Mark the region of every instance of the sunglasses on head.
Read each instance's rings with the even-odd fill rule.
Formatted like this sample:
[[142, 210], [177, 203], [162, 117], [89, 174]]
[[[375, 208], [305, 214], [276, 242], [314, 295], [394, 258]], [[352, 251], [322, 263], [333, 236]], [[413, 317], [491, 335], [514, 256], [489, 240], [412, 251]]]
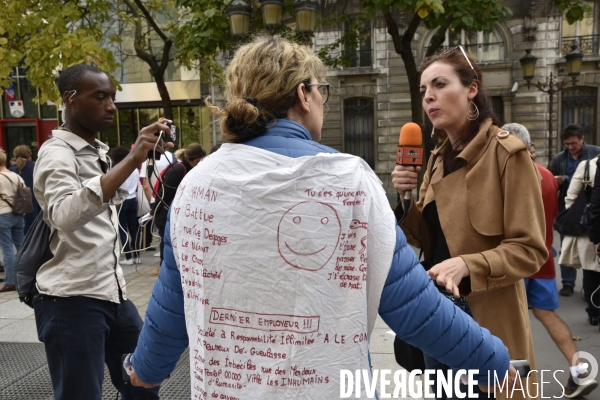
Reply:
[[478, 76], [469, 58], [461, 45], [456, 46], [448, 50], [441, 54], [443, 56], [459, 48], [469, 65], [473, 71], [475, 75], [477, 80], [478, 80]]

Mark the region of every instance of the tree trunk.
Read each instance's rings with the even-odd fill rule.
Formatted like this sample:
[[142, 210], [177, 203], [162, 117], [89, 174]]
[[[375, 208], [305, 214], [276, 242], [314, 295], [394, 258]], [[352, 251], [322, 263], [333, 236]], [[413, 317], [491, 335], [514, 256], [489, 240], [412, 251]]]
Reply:
[[419, 77], [419, 72], [412, 51], [411, 44], [415, 33], [422, 19], [416, 13], [403, 35], [401, 36], [396, 22], [390, 12], [385, 12], [384, 15], [388, 29], [388, 33], [391, 35], [396, 53], [400, 55], [405, 65], [409, 87], [411, 102], [411, 114], [412, 122], [416, 123], [423, 128], [423, 117], [419, 87], [420, 86]]
[[155, 79], [158, 91], [160, 95], [164, 111], [164, 117], [175, 122], [174, 118], [172, 104], [168, 90], [165, 83], [164, 76], [164, 72], [160, 72], [160, 68], [157, 70], [153, 70], [153, 74]]

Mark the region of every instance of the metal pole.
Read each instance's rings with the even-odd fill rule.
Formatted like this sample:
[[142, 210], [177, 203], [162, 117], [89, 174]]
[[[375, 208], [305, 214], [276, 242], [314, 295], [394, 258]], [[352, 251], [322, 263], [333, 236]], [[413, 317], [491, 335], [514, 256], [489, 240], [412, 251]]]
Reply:
[[550, 97], [549, 106], [549, 112], [550, 114], [549, 119], [549, 123], [548, 154], [548, 165], [551, 166], [552, 158], [552, 149], [553, 151], [552, 145], [553, 113], [553, 107], [554, 81], [553, 74], [554, 73], [550, 72], [550, 83], [548, 93]]

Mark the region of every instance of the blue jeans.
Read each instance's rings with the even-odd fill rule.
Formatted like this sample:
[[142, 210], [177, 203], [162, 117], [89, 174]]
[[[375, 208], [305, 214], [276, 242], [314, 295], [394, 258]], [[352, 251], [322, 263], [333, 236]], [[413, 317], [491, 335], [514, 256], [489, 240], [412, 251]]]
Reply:
[[22, 244], [24, 237], [24, 219], [22, 215], [17, 215], [9, 211], [8, 213], [0, 214], [0, 246], [2, 250], [5, 273], [5, 285], [14, 285], [14, 270], [15, 258], [14, 247], [19, 250]]
[[[137, 214], [137, 199], [135, 198], [124, 200], [121, 206], [119, 213], [119, 222], [120, 226], [119, 231], [121, 241], [124, 246], [124, 252], [127, 260], [133, 257], [139, 257], [139, 252], [136, 251], [139, 247], [141, 232], [138, 232], [139, 224]], [[127, 239], [127, 232], [129, 233], [130, 239]]]
[[560, 265], [561, 277], [563, 287], [564, 286], [569, 286], [572, 288], [576, 287], [575, 286], [575, 282], [577, 274], [577, 269], [569, 266]]
[[[442, 374], [446, 375], [452, 368], [445, 364], [431, 357], [427, 353], [423, 353], [425, 364], [427, 369], [435, 369], [437, 374]], [[472, 314], [466, 298], [462, 297], [457, 299], [451, 294], [440, 288], [440, 293], [451, 300], [455, 305], [470, 316], [472, 317]], [[438, 400], [451, 400], [458, 399], [453, 391], [452, 396], [446, 396], [446, 393], [442, 389], [440, 397], [437, 397], [437, 386], [435, 382], [436, 380], [435, 376], [431, 377], [434, 381], [431, 390]], [[494, 399], [493, 391], [489, 396], [486, 392], [481, 391], [479, 387], [475, 386], [472, 391], [478, 395], [478, 399]], [[461, 384], [460, 389], [465, 395], [468, 394], [468, 386]]]
[[143, 399], [148, 400], [157, 400], [159, 388], [147, 389], [134, 387], [123, 382], [121, 358], [123, 354], [132, 353], [135, 349], [140, 331], [143, 324], [135, 305], [129, 300], [121, 300], [120, 304], [81, 296], [67, 297], [58, 297], [38, 295], [33, 300], [38, 337], [44, 344], [55, 398], [57, 400], [102, 400], [102, 385], [104, 377], [104, 363], [107, 365], [112, 383], [119, 391], [123, 400]]

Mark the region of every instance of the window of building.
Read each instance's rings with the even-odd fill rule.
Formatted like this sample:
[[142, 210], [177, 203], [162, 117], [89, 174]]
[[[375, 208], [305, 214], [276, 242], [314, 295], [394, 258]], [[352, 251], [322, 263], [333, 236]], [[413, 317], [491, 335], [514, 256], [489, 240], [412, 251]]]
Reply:
[[372, 99], [362, 98], [352, 98], [344, 101], [344, 151], [362, 158], [368, 163], [371, 168], [375, 168], [374, 161], [374, 103]]
[[586, 143], [597, 145], [598, 139], [596, 134], [597, 130], [597, 88], [591, 88], [583, 87], [581, 88], [575, 88], [563, 89], [561, 99], [561, 128], [572, 123], [576, 123], [583, 126]]
[[597, 35], [594, 21], [597, 10], [594, 2], [584, 2], [587, 6], [591, 7], [592, 12], [585, 13], [583, 19], [570, 25], [567, 20], [566, 15], [563, 15], [562, 24], [562, 34], [561, 51], [563, 56], [569, 53], [572, 49], [573, 41], [577, 41], [579, 47], [583, 54], [599, 54], [599, 35]]
[[446, 38], [443, 44], [444, 49], [448, 49], [461, 44], [469, 56], [469, 57], [479, 63], [483, 62], [502, 61], [505, 53], [504, 43], [500, 34], [494, 31], [486, 33], [479, 31], [462, 31], [456, 32], [450, 29], [446, 30]]
[[138, 109], [119, 109], [118, 114], [118, 129], [120, 141], [120, 145], [128, 146], [134, 143], [138, 135], [140, 129], [138, 122]]
[[365, 20], [363, 27], [359, 33], [359, 45], [358, 49], [348, 49], [343, 52], [350, 57], [350, 67], [372, 67], [373, 61], [372, 50], [371, 27], [371, 20]]

